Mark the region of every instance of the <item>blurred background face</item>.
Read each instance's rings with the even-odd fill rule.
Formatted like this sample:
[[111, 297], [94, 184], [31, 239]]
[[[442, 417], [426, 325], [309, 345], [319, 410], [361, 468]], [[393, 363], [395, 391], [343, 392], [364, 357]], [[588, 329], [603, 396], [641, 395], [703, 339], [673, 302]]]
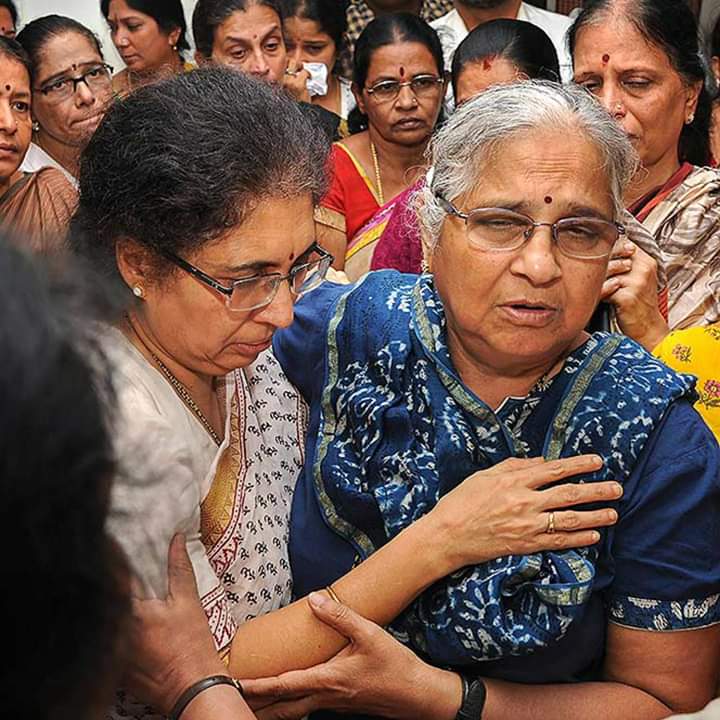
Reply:
[[132, 72], [144, 72], [157, 70], [166, 65], [171, 65], [177, 56], [173, 48], [179, 40], [180, 32], [179, 28], [168, 34], [163, 31], [154, 18], [131, 8], [124, 0], [110, 0], [108, 19], [112, 40], [125, 64]]
[[415, 145], [426, 141], [432, 132], [440, 112], [445, 86], [439, 83], [431, 84], [426, 90], [414, 92], [409, 86], [402, 87], [394, 98], [384, 98], [378, 93], [369, 93], [368, 89], [377, 88], [378, 84], [387, 81], [402, 83], [408, 82], [420, 76], [440, 77], [436, 61], [429, 49], [424, 44], [413, 42], [397, 42], [374, 50], [369, 66], [365, 87], [355, 89], [359, 107], [368, 117], [369, 123], [386, 141], [406, 145]]
[[5, 7], [0, 7], [0, 36], [15, 38], [16, 34], [16, 29], [10, 11]]
[[526, 75], [519, 70], [516, 65], [504, 58], [498, 57], [491, 57], [467, 64], [460, 73], [456, 81], [455, 104], [458, 106], [484, 91], [493, 85], [513, 83], [522, 79], [527, 79]]
[[276, 12], [267, 6], [257, 5], [250, 5], [246, 11], [235, 11], [216, 29], [213, 43], [212, 60], [219, 64], [230, 66], [244, 73], [274, 84], [281, 84], [287, 63], [287, 54], [283, 36], [282, 23]]
[[[112, 83], [102, 57], [93, 43], [79, 33], [69, 32], [59, 36], [53, 36], [44, 46], [36, 72], [35, 89], [33, 96], [33, 114], [43, 133], [62, 143], [80, 147], [84, 146], [97, 127], [112, 97]], [[72, 92], [72, 79], [86, 75], [86, 81], [77, 83], [76, 90]]]
[[328, 73], [333, 71], [337, 57], [337, 48], [332, 38], [326, 33], [322, 31], [319, 24], [315, 21], [293, 16], [285, 20], [283, 25], [288, 58], [296, 60], [298, 64], [305, 63], [324, 63], [328, 69]]
[[32, 134], [30, 78], [26, 68], [15, 60], [0, 54], [0, 184], [7, 184], [20, 165], [30, 143]]

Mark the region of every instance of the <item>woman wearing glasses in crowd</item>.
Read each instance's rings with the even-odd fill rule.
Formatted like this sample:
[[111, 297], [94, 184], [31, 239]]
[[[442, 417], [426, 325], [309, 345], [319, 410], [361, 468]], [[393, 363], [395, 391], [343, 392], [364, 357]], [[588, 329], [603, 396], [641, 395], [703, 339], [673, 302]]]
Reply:
[[352, 84], [358, 107], [350, 114], [350, 131], [357, 133], [333, 146], [331, 158], [331, 186], [316, 214], [319, 240], [334, 254], [336, 269], [344, 269], [346, 261], [369, 268], [369, 252], [351, 242], [358, 230], [383, 206], [414, 183], [422, 171], [424, 152], [440, 114], [446, 85], [442, 47], [435, 31], [417, 16], [405, 13], [380, 16], [367, 26], [356, 43]]
[[110, 28], [112, 40], [127, 67], [115, 76], [113, 83], [115, 91], [123, 95], [141, 85], [169, 74], [191, 71], [194, 66], [183, 58], [182, 53], [190, 49], [186, 37], [186, 21], [181, 0], [100, 0], [101, 11]]
[[[318, 624], [304, 601], [273, 614], [270, 627], [246, 622], [290, 602], [291, 580], [287, 545], [292, 491], [304, 461], [305, 406], [269, 349], [274, 332], [292, 323], [296, 297], [322, 281], [332, 259], [316, 242], [312, 208], [324, 192], [328, 143], [290, 98], [268, 85], [227, 69], [209, 68], [142, 88], [111, 108], [83, 155], [80, 207], [73, 223], [73, 247], [134, 300], [124, 321], [105, 330], [105, 344], [115, 363], [120, 417], [116, 426], [116, 451], [124, 467], [114, 483], [114, 530], [149, 594], [163, 597], [167, 592], [165, 559], [171, 536], [178, 531], [185, 532], [202, 602], [217, 650], [224, 656], [234, 647], [234, 671], [240, 675], [265, 674], [311, 664], [341, 648], [343, 639]], [[426, 518], [335, 586], [357, 601], [374, 620], [385, 623], [427, 585], [462, 565], [503, 554], [511, 547], [573, 546], [593, 541], [587, 527], [613, 521], [598, 513], [580, 513], [578, 531], [550, 537], [526, 530], [541, 523], [541, 510], [551, 497], [533, 488], [593, 468], [595, 460], [584, 456], [553, 465], [528, 461], [511, 468], [503, 466], [469, 480]], [[575, 499], [599, 501], [612, 497], [612, 484], [584, 486]], [[179, 662], [169, 703], [159, 708], [167, 714], [190, 679]], [[487, 502], [498, 481], [513, 488], [506, 500]], [[490, 532], [489, 513], [505, 519], [507, 532]], [[205, 669], [221, 675], [227, 672], [216, 654]], [[527, 511], [518, 515], [514, 499], [528, 500]], [[264, 652], [266, 642], [282, 643], [283, 651]], [[147, 711], [143, 706], [132, 711], [142, 717]]]
[[34, 172], [45, 167], [53, 167], [61, 171], [72, 184], [76, 184], [80, 154], [100, 122], [113, 95], [111, 78], [112, 68], [105, 63], [98, 39], [90, 30], [73, 19], [57, 15], [48, 15], [29, 23], [18, 36], [18, 40], [30, 57], [33, 75], [33, 140], [21, 168], [27, 172]]
[[14, 229], [34, 250], [49, 250], [57, 246], [66, 232], [67, 224], [76, 202], [76, 192], [58, 169], [45, 167], [35, 172], [24, 172], [20, 166], [32, 139], [32, 78], [31, 63], [26, 52], [15, 40], [0, 37], [0, 227]]

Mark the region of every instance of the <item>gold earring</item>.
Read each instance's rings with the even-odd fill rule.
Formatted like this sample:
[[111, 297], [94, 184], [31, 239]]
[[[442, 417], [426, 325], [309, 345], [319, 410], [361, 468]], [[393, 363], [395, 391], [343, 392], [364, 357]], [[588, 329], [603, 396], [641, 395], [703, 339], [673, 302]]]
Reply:
[[135, 297], [142, 299], [144, 296], [144, 290], [141, 285], [136, 285], [133, 289], [133, 293]]

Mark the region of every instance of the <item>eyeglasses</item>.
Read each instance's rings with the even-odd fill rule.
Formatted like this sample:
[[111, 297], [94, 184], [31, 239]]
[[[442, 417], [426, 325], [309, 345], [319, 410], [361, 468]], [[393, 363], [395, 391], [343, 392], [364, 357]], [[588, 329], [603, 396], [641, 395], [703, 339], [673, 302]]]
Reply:
[[269, 305], [275, 298], [282, 282], [288, 281], [291, 293], [297, 297], [317, 287], [325, 278], [334, 257], [315, 242], [292, 268], [287, 275], [275, 273], [257, 275], [234, 281], [228, 288], [193, 265], [173, 253], [167, 252], [163, 254], [168, 260], [216, 291], [226, 296], [226, 306], [233, 311], [250, 311]]
[[400, 90], [404, 87], [409, 87], [414, 96], [419, 99], [434, 96], [440, 87], [444, 82], [444, 79], [430, 74], [416, 76], [410, 80], [402, 82], [393, 80], [386, 80], [378, 82], [365, 90], [372, 95], [376, 102], [381, 103], [393, 101], [398, 97]]
[[76, 77], [61, 77], [34, 89], [41, 93], [50, 101], [54, 103], [60, 103], [74, 96], [80, 83], [84, 83], [92, 91], [104, 91], [110, 87], [112, 80], [113, 67], [104, 63], [92, 67], [82, 74]]
[[566, 256], [578, 259], [598, 259], [608, 257], [619, 236], [627, 234], [624, 225], [598, 218], [588, 217], [574, 217], [564, 218], [554, 223], [535, 222], [532, 218], [513, 211], [501, 208], [476, 208], [467, 213], [460, 212], [453, 204], [436, 194], [437, 200], [446, 213], [457, 216], [465, 221], [468, 241], [474, 247], [489, 252], [509, 252], [519, 249], [531, 239], [537, 227], [550, 227], [554, 241], [561, 253]]

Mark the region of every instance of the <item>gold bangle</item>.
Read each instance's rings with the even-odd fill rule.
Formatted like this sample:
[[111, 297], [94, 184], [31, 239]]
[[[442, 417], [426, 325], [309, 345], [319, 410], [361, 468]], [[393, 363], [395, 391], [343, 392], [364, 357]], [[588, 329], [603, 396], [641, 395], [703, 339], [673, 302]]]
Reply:
[[340, 600], [334, 590], [332, 586], [333, 585], [328, 585], [325, 589], [328, 594], [333, 601], [339, 604], [342, 604]]

